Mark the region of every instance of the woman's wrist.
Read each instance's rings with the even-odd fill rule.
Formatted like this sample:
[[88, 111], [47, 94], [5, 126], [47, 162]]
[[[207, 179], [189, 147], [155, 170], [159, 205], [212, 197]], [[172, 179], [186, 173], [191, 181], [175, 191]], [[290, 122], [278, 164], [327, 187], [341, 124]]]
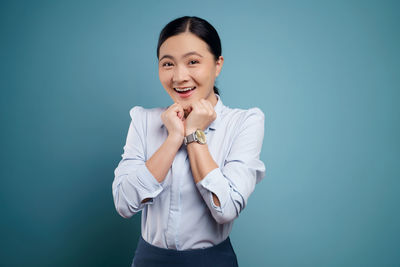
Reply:
[[189, 135], [193, 133], [198, 129], [196, 128], [189, 128], [185, 130], [185, 136]]
[[168, 140], [173, 143], [180, 147], [180, 146], [183, 142], [184, 137], [180, 135], [176, 134], [169, 134], [167, 138], [167, 140]]

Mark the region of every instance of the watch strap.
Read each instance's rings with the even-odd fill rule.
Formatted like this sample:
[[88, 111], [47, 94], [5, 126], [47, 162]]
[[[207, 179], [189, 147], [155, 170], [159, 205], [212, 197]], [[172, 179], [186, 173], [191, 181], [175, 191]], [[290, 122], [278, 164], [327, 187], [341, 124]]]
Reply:
[[197, 140], [196, 139], [195, 133], [197, 132], [194, 132], [190, 134], [186, 136], [185, 136], [184, 140], [184, 144], [186, 145]]

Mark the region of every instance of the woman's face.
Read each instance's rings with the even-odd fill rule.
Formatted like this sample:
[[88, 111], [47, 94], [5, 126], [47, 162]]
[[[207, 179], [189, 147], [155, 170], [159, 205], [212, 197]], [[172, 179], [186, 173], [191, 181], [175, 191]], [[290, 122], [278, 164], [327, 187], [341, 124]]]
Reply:
[[[210, 101], [215, 106], [217, 102], [217, 98], [213, 90], [215, 79], [220, 73], [223, 63], [223, 56], [219, 57], [218, 61], [215, 61], [214, 55], [209, 51], [207, 43], [202, 40], [190, 32], [187, 32], [167, 38], [161, 46], [159, 52], [159, 76], [161, 83], [174, 102], [181, 104], [187, 110], [191, 103], [202, 98]], [[176, 90], [183, 90], [188, 88], [192, 88], [192, 90], [180, 93]]]

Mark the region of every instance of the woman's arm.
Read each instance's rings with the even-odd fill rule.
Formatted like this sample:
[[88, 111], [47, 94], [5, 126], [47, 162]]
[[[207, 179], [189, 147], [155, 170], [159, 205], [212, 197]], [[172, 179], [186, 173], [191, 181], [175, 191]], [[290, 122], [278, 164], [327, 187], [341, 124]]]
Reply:
[[122, 158], [114, 172], [115, 177], [112, 186], [112, 190], [115, 208], [120, 215], [125, 218], [129, 218], [141, 210], [147, 205], [152, 204], [144, 199], [152, 199], [162, 192], [163, 187], [152, 174], [146, 165], [146, 157], [145, 153], [146, 149], [145, 139], [146, 135], [145, 127], [146, 123], [146, 112], [144, 107], [136, 106], [130, 110], [131, 122], [129, 128]]
[[[191, 167], [192, 173], [195, 183], [197, 183], [203, 179], [210, 171], [218, 167], [217, 163], [213, 159], [208, 149], [208, 144], [198, 144], [197, 142], [193, 142], [187, 145], [187, 149]], [[185, 136], [191, 134], [198, 129], [205, 129], [210, 123], [216, 119], [216, 114], [215, 109], [212, 105], [210, 101], [203, 99], [199, 99], [201, 100], [191, 103], [191, 111], [185, 124]], [[214, 204], [215, 203], [219, 206], [219, 201], [217, 196], [213, 193]]]
[[[196, 142], [191, 142], [193, 143], [188, 144], [187, 147], [188, 154], [193, 177], [196, 184], [202, 180], [206, 175], [214, 169], [219, 167], [213, 159], [208, 149], [208, 144], [200, 144]], [[217, 196], [212, 192], [214, 202], [217, 206], [221, 206]], [[191, 133], [186, 133], [189, 134]]]
[[131, 109], [130, 114], [132, 119], [129, 129], [122, 159], [115, 170], [115, 177], [112, 186], [112, 190], [116, 209], [121, 216], [125, 218], [129, 218], [141, 210], [147, 205], [152, 204], [152, 200], [160, 194], [163, 190], [162, 183], [166, 176], [176, 154], [183, 141], [183, 132], [184, 128], [183, 123], [180, 118], [183, 116], [183, 109], [176, 104], [172, 104], [161, 116], [164, 124], [167, 127], [169, 135], [157, 151], [148, 159], [146, 159], [146, 135], [147, 115], [144, 108], [137, 106]]
[[263, 141], [264, 131], [264, 115], [260, 109], [256, 108], [252, 108], [244, 114], [244, 119], [238, 122], [238, 128], [228, 154], [222, 166], [218, 166], [213, 160], [208, 150], [207, 146], [195, 143], [188, 144], [188, 151], [191, 162], [191, 166], [196, 185], [215, 220], [221, 224], [227, 223], [237, 218], [246, 205], [249, 197], [254, 190], [256, 183], [260, 181], [265, 175], [265, 164], [259, 159]]
[[[182, 137], [178, 135], [177, 136], [173, 135], [168, 135], [167, 139], [164, 142], [160, 147], [145, 163], [147, 167], [152, 174], [157, 180], [160, 184], [164, 180], [170, 168], [175, 157], [177, 152], [182, 144]], [[147, 198], [142, 201], [143, 204], [152, 198]]]

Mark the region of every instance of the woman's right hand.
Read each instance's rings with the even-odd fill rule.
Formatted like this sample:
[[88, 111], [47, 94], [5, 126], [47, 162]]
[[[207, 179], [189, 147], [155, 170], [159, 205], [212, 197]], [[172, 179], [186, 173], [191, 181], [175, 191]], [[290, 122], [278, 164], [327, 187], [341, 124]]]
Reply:
[[168, 131], [168, 136], [174, 137], [178, 139], [176, 140], [182, 141], [184, 137], [184, 122], [183, 124], [184, 116], [184, 111], [182, 106], [178, 103], [175, 103], [170, 106], [161, 114], [161, 118], [164, 124]]

